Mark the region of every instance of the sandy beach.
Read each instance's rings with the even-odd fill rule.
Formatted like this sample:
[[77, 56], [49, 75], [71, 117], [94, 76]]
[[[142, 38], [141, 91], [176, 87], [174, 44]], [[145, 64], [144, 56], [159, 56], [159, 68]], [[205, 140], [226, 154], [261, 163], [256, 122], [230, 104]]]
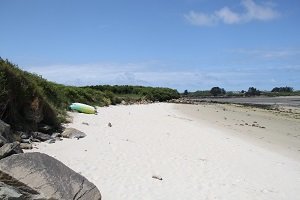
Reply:
[[[80, 140], [72, 139], [65, 139], [54, 144], [40, 143], [35, 145], [34, 151], [43, 152], [56, 158], [94, 183], [100, 190], [104, 200], [142, 199], [147, 200], [179, 200], [186, 199], [190, 200], [207, 199], [260, 199], [299, 199], [300, 193], [300, 120], [293, 117], [255, 108], [250, 108], [234, 105], [212, 104], [189, 105], [162, 103], [144, 105], [114, 106], [98, 108], [98, 115], [90, 115], [78, 113], [69, 113], [74, 121], [66, 126], [84, 131], [88, 136]], [[161, 177], [161, 181], [152, 176]], [[113, 124], [110, 128], [107, 123]]]

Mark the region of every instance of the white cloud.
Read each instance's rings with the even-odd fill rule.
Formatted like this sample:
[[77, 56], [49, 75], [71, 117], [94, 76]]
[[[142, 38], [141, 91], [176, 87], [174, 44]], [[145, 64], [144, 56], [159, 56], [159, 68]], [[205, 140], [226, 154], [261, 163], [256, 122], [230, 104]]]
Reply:
[[232, 11], [227, 7], [225, 7], [220, 10], [215, 12], [215, 14], [219, 19], [223, 20], [224, 23], [229, 24], [233, 24], [238, 23], [242, 20], [240, 15]]
[[184, 15], [185, 18], [190, 24], [200, 26], [210, 26], [215, 25], [221, 22], [225, 24], [238, 24], [250, 22], [254, 20], [263, 21], [269, 21], [279, 17], [280, 16], [279, 12], [274, 9], [274, 5], [265, 3], [266, 4], [258, 4], [253, 1], [255, 0], [241, 0], [241, 4], [244, 9], [244, 12], [237, 12], [233, 10], [226, 6], [219, 10], [215, 11], [211, 14], [208, 14], [201, 12], [190, 11], [189, 13]]
[[252, 55], [256, 57], [267, 59], [279, 59], [298, 56], [300, 55], [300, 49], [286, 48], [282, 48], [280, 49], [239, 49], [232, 51], [234, 52], [243, 54]]
[[184, 15], [185, 19], [190, 23], [194, 25], [201, 26], [211, 26], [215, 24], [216, 24], [217, 20], [216, 16], [212, 15], [207, 15], [202, 13], [198, 13], [193, 11], [190, 11], [189, 14]]

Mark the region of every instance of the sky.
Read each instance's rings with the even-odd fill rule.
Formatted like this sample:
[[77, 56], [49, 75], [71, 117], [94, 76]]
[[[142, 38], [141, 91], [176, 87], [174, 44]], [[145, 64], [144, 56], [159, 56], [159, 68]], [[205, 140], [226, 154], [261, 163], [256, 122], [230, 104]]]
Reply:
[[38, 74], [51, 81], [64, 84], [77, 86], [105, 84], [118, 85], [138, 85], [173, 88], [182, 91], [186, 89], [190, 91], [205, 90], [217, 86], [224, 88], [229, 91], [246, 90], [252, 86], [262, 90], [269, 90], [274, 87], [289, 86], [299, 90], [300, 86], [300, 0], [158, 0], [0, 0], [0, 56], [16, 64], [22, 69]]

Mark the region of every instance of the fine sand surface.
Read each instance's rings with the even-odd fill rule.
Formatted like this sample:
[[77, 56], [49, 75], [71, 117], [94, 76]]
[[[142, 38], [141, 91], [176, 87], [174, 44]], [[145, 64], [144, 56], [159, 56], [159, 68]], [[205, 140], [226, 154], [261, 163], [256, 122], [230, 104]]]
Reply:
[[[235, 199], [273, 199], [300, 199], [300, 152], [299, 137], [294, 135], [299, 129], [299, 121], [260, 111], [248, 111], [250, 115], [244, 116], [245, 110], [239, 111], [239, 107], [217, 107], [221, 105], [179, 105], [163, 103], [156, 104], [123, 106], [114, 106], [102, 108], [98, 108], [98, 115], [89, 115], [77, 113], [71, 113], [74, 119], [68, 126], [85, 132], [88, 136], [80, 140], [72, 139], [65, 139], [54, 144], [39, 143], [33, 151], [43, 152], [55, 157], [77, 172], [81, 173], [98, 187], [102, 194], [104, 200], [121, 200], [125, 199], [134, 200], [138, 199], [149, 200], [164, 200]], [[254, 120], [259, 124], [262, 128], [252, 126]], [[246, 125], [242, 126], [234, 124], [251, 123], [251, 127]], [[162, 180], [151, 178], [158, 175]], [[264, 138], [256, 139], [261, 133]], [[113, 127], [107, 126], [110, 121]], [[226, 109], [230, 110], [225, 116]], [[258, 112], [257, 116], [251, 112]], [[265, 148], [264, 144], [270, 144]]]

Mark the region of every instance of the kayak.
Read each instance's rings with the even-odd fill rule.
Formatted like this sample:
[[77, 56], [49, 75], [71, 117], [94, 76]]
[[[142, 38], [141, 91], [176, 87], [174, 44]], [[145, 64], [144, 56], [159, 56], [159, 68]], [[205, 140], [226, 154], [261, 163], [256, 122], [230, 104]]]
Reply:
[[70, 109], [72, 110], [76, 110], [76, 111], [88, 114], [94, 114], [96, 113], [96, 109], [92, 106], [86, 105], [87, 104], [77, 103], [73, 103], [70, 105]]

